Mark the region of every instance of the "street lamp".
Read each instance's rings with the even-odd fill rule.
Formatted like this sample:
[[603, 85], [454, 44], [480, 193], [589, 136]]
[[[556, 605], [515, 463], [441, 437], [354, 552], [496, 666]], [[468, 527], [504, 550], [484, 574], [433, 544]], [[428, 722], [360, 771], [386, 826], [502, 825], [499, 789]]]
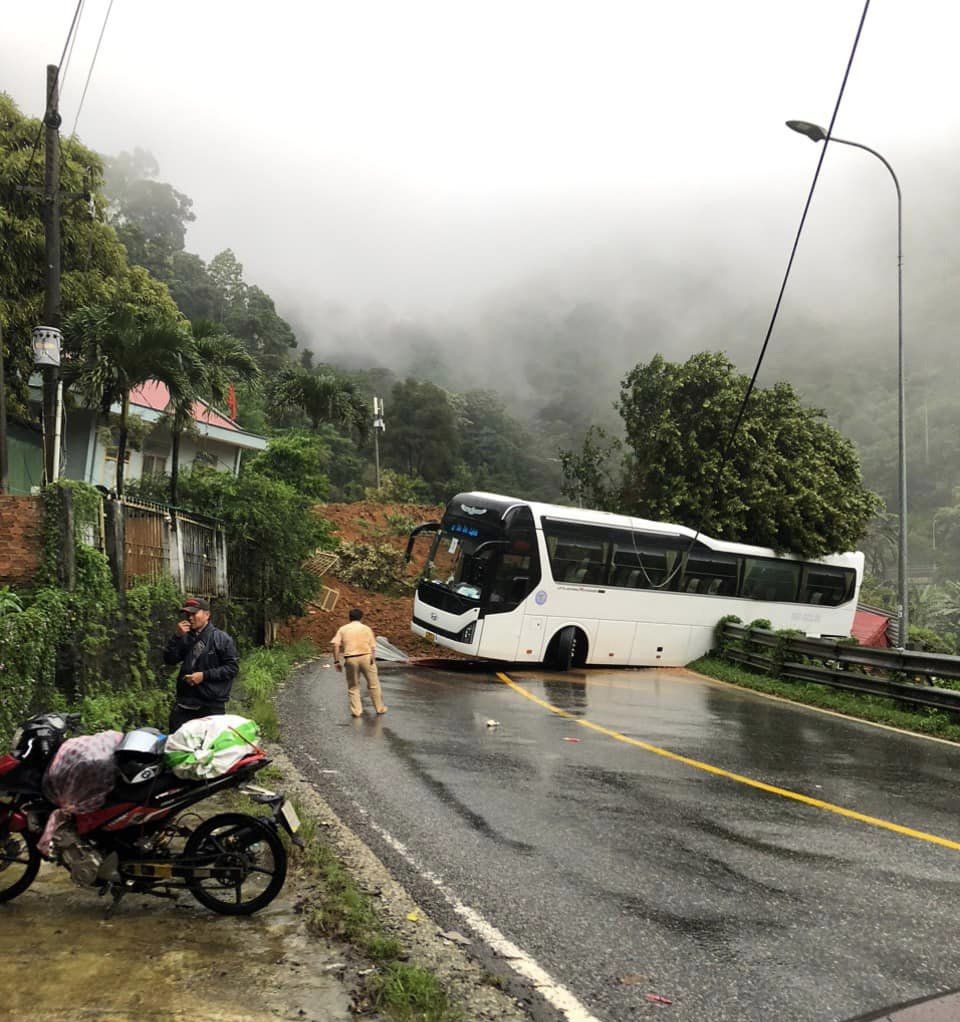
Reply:
[[[45, 398], [43, 404], [43, 423], [44, 470], [47, 483], [56, 482], [59, 477], [62, 415], [62, 380], [56, 379], [55, 398], [52, 410], [53, 422], [48, 421], [48, 408]], [[57, 370], [61, 363], [62, 334], [59, 328], [48, 326], [36, 326], [32, 332], [32, 344], [35, 366], [46, 378]]]
[[908, 624], [907, 562], [907, 529], [904, 364], [902, 303], [902, 199], [899, 181], [889, 162], [878, 152], [868, 146], [827, 134], [819, 125], [807, 121], [791, 120], [785, 123], [790, 129], [804, 135], [815, 142], [827, 141], [850, 146], [866, 151], [880, 160], [889, 172], [894, 182], [897, 198], [897, 255], [898, 277], [898, 428], [899, 450], [898, 466], [899, 488], [899, 533], [898, 590], [900, 635], [899, 640], [901, 648], [906, 648]]

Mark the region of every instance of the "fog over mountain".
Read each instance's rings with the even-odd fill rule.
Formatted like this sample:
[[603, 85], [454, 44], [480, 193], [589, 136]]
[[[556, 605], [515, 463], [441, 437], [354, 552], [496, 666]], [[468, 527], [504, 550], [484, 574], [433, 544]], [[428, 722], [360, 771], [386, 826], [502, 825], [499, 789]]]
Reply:
[[[425, 376], [453, 389], [495, 387], [525, 417], [575, 404], [568, 433], [589, 417], [611, 420], [617, 382], [629, 367], [659, 352], [678, 359], [705, 348], [724, 349], [749, 370], [762, 342], [820, 148], [783, 126], [788, 117], [828, 123], [861, 12], [860, 0], [663, 4], [625, 0], [463, 4], [441, 0], [253, 4], [169, 2], [162, 11], [120, 3], [112, 13], [77, 128], [80, 139], [104, 154], [145, 146], [157, 157], [161, 177], [194, 199], [187, 248], [208, 259], [228, 245], [319, 360]], [[903, 185], [905, 332], [913, 403], [952, 373], [960, 250], [955, 237], [960, 114], [954, 44], [960, 11], [935, 0], [871, 6], [835, 131], [885, 154]], [[882, 165], [867, 153], [831, 145], [761, 380], [790, 376], [838, 421], [891, 436], [888, 401], [858, 417], [843, 396], [861, 376], [893, 397], [896, 348], [896, 223], [893, 185]], [[75, 4], [51, 0], [10, 10], [0, 48], [1, 84], [28, 114], [40, 112], [45, 63], [56, 62]], [[72, 127], [107, 0], [88, 0], [63, 90], [64, 128]]]

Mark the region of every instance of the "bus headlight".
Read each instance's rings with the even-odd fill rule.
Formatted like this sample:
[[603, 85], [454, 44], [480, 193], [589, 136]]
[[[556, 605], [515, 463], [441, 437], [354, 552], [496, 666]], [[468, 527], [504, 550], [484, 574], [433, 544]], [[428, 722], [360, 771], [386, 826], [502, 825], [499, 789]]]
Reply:
[[462, 629], [458, 636], [458, 641], [469, 644], [473, 641], [476, 623], [475, 621], [469, 624]]

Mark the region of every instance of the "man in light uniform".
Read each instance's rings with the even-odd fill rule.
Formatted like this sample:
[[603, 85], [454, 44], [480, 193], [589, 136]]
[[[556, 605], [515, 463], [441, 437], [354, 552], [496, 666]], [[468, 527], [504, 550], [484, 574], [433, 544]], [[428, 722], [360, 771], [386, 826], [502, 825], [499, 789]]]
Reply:
[[350, 710], [353, 717], [363, 716], [359, 682], [361, 673], [366, 680], [370, 698], [378, 714], [387, 713], [387, 707], [383, 705], [375, 658], [376, 641], [373, 631], [361, 621], [363, 616], [361, 609], [354, 608], [349, 613], [349, 622], [339, 628], [332, 641], [335, 664], [338, 671], [345, 669], [347, 682]]

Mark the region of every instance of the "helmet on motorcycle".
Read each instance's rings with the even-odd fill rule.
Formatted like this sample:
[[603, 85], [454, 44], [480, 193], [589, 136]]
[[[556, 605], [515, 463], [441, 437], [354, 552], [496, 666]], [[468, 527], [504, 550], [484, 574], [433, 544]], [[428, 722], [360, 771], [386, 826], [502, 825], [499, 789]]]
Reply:
[[23, 723], [15, 736], [15, 744], [14, 755], [24, 763], [41, 769], [45, 767], [63, 742], [67, 731], [68, 724], [64, 717], [57, 713], [48, 713], [36, 716]]
[[144, 727], [127, 733], [116, 748], [114, 758], [119, 775], [127, 784], [135, 784], [155, 778], [161, 774], [164, 766], [163, 753], [167, 737], [155, 729]]

